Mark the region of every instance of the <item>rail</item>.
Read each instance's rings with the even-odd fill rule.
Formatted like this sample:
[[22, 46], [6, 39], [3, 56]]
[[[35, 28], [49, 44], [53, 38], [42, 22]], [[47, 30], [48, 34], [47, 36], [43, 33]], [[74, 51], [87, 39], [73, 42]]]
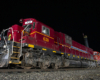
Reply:
[[29, 73], [30, 72], [49, 72], [62, 71], [75, 71], [79, 70], [77, 71], [82, 70], [98, 70], [100, 68], [65, 68], [67, 69], [63, 68], [61, 69], [0, 69], [0, 72], [3, 73], [9, 73], [16, 72], [20, 73], [21, 71], [21, 73], [25, 72]]

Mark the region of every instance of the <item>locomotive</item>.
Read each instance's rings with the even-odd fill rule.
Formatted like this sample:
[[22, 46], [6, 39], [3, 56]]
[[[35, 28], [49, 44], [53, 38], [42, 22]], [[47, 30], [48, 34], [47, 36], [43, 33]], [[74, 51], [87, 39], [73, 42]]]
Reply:
[[[87, 46], [85, 46], [71, 39], [73, 38], [70, 36], [61, 32], [54, 31], [54, 29], [33, 18], [28, 18], [26, 19], [20, 19], [20, 23], [22, 23], [22, 26], [16, 25], [18, 24], [13, 25], [7, 29], [2, 30], [1, 34], [0, 35], [0, 66], [1, 68], [6, 67], [13, 65], [14, 65], [14, 67], [18, 66], [27, 69], [25, 68], [29, 69], [34, 67], [38, 67], [42, 69], [46, 69], [50, 67], [54, 69], [57, 69], [63, 67], [96, 67], [97, 65], [97, 61], [93, 56], [93, 49], [92, 49]], [[86, 40], [86, 35], [85, 38]]]
[[100, 52], [94, 51], [93, 52], [93, 56], [96, 61], [97, 59], [97, 65], [99, 68], [100, 64]]

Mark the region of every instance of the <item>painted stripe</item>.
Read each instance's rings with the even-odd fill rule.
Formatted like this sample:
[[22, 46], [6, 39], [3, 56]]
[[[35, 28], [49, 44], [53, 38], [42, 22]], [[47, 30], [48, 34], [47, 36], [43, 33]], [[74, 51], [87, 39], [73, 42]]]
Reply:
[[70, 54], [67, 55], [70, 56]]
[[11, 57], [11, 59], [20, 59], [16, 57], [15, 57]]
[[53, 51], [53, 53], [56, 53], [56, 51]]
[[34, 48], [34, 45], [28, 44], [28, 47]]
[[48, 49], [43, 48], [41, 49], [46, 51]]
[[21, 33], [23, 31], [23, 35], [25, 33], [29, 34], [29, 32], [25, 31], [21, 30]]
[[35, 33], [37, 32], [33, 32], [31, 33], [29, 34], [31, 35]]
[[[85, 53], [87, 53], [87, 51], [85, 51], [76, 47], [72, 46], [70, 47], [60, 43], [57, 44], [59, 44], [72, 49]], [[58, 42], [53, 42], [56, 43]]]
[[54, 43], [56, 43], [60, 45], [62, 45], [66, 47], [71, 48], [71, 47], [65, 45], [54, 41]]
[[[34, 48], [34, 45], [29, 44], [28, 47], [30, 47]], [[83, 50], [76, 48], [77, 49], [81, 51], [82, 53]], [[64, 46], [69, 47], [69, 46], [64, 45]], [[74, 49], [72, 45], [71, 47], [73, 49]], [[43, 48], [42, 50], [47, 50]], [[56, 53], [56, 51], [52, 51], [55, 53]], [[70, 54], [67, 55], [70, 56]], [[15, 42], [18, 43], [20, 42]], [[65, 53], [60, 53], [63, 54]], [[83, 58], [82, 56], [81, 59]], [[15, 47], [14, 45], [13, 47]], [[62, 45], [62, 44], [61, 43], [61, 45]], [[19, 46], [19, 48], [20, 48], [20, 47]], [[74, 55], [73, 56], [74, 58]], [[85, 57], [85, 59], [86, 59], [86, 58]]]
[[[25, 36], [22, 37], [22, 38], [23, 39]], [[18, 40], [21, 41], [21, 39]]]
[[21, 64], [21, 61], [20, 61], [17, 63], [10, 61], [9, 62], [10, 65], [11, 63], [14, 64]]
[[32, 34], [37, 33], [43, 35], [52, 39], [54, 39], [54, 38], [42, 33], [40, 32], [36, 31], [29, 34], [32, 35]]
[[58, 43], [56, 42], [54, 41], [54, 43]]
[[9, 61], [9, 63], [12, 63], [12, 61]]
[[77, 56], [78, 58], [80, 57], [78, 56]]
[[13, 51], [13, 53], [19, 53], [21, 52], [17, 52]]
[[13, 41], [16, 43], [21, 43], [19, 42]]
[[21, 47], [14, 46], [12, 47], [19, 48]]
[[54, 38], [44, 34], [36, 31], [36, 33], [38, 33], [45, 36], [50, 38], [53, 39], [54, 39]]
[[60, 53], [63, 54], [65, 53]]
[[[63, 45], [69, 48], [73, 48], [72, 49], [80, 51], [80, 52], [87, 53], [87, 51], [82, 50], [76, 47], [72, 46], [70, 47], [65, 45]], [[29, 34], [31, 35], [35, 33], [37, 33], [43, 35], [52, 39], [54, 39], [54, 38], [42, 33], [37, 31], [35, 31]], [[61, 45], [62, 45], [64, 44], [58, 43]], [[56, 43], [58, 42], [53, 42]], [[17, 43], [19, 43], [18, 41]]]
[[87, 51], [85, 51], [76, 47], [72, 46], [71, 47], [71, 48], [82, 52], [87, 53]]
[[13, 62], [11, 63], [13, 64], [21, 64], [21, 61], [17, 62], [19, 63]]
[[75, 57], [75, 55], [72, 56]]

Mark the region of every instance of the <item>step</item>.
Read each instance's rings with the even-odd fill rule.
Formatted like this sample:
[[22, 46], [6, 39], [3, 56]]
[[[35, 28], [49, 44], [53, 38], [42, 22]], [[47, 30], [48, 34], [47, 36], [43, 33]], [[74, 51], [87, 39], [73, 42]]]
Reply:
[[13, 57], [19, 58], [19, 53], [15, 52], [17, 53], [14, 53], [10, 56]]
[[17, 52], [13, 51], [13, 53], [19, 53], [21, 52]]
[[21, 62], [15, 63], [17, 62], [12, 62], [12, 64], [21, 64]]
[[16, 42], [14, 42], [14, 46], [16, 46], [20, 47], [22, 45], [20, 43]]
[[11, 59], [20, 59], [16, 57], [15, 57], [11, 57]]
[[19, 49], [18, 48], [14, 48], [13, 51], [15, 52], [19, 52]]
[[12, 47], [16, 48], [20, 48], [21, 47], [15, 46]]
[[15, 62], [9, 61], [9, 64], [21, 64], [21, 61], [17, 62]]

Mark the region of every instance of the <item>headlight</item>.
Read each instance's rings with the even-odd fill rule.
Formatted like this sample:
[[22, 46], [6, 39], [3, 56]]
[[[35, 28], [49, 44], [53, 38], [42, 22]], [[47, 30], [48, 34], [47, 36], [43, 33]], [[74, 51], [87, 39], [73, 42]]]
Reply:
[[6, 45], [4, 45], [3, 48], [6, 48]]

